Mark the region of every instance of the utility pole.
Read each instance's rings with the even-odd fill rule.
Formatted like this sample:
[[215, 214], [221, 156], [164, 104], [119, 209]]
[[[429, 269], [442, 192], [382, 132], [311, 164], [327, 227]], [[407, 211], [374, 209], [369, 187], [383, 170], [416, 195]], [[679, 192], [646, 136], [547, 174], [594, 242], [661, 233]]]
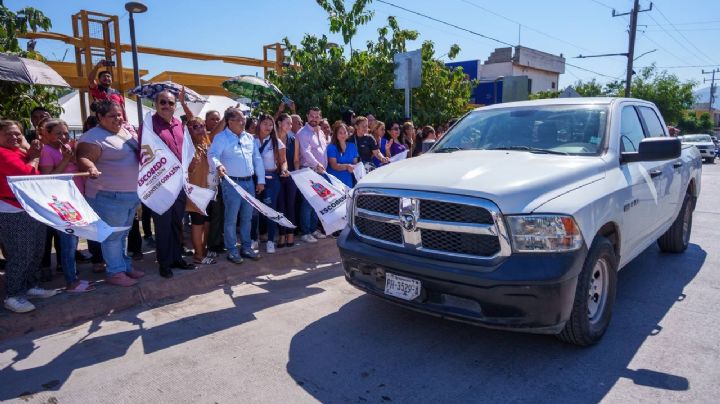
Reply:
[[637, 27], [638, 13], [652, 10], [653, 3], [650, 3], [649, 9], [641, 10], [639, 8], [639, 0], [634, 0], [634, 4], [633, 8], [630, 12], [618, 14], [613, 8], [612, 16], [616, 17], [630, 14], [629, 42], [627, 56], [627, 70], [626, 74], [625, 97], [630, 97], [631, 93], [631, 83], [633, 72], [634, 51]]
[[712, 106], [714, 101], [715, 91], [715, 73], [716, 73], [720, 72], [720, 69], [717, 68], [707, 72], [703, 69], [701, 73], [705, 75], [708, 74], [712, 74], [712, 78], [709, 80], [704, 78], [704, 82], [710, 81], [711, 82], [709, 99], [708, 111], [712, 118], [712, 112], [713, 108]]

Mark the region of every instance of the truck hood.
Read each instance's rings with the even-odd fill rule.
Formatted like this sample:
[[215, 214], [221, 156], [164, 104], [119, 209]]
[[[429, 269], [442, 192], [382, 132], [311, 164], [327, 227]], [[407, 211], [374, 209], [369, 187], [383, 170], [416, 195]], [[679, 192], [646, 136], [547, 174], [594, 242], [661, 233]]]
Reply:
[[571, 156], [531, 153], [522, 151], [466, 150], [449, 153], [427, 153], [419, 157], [408, 159], [379, 168], [366, 175], [358, 184], [356, 188], [372, 187], [429, 191], [475, 196], [490, 200], [497, 204], [503, 213], [530, 213], [546, 202], [590, 183], [601, 180], [605, 177], [606, 162], [599, 156]]

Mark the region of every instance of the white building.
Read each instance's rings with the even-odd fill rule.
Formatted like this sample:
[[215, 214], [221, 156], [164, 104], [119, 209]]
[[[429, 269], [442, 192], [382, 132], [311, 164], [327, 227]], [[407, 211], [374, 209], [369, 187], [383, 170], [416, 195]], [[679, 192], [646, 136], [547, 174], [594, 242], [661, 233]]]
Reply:
[[494, 80], [501, 76], [527, 76], [529, 80], [529, 93], [550, 90], [557, 90], [559, 85], [559, 75], [565, 73], [565, 59], [562, 55], [558, 56], [521, 46], [515, 46], [513, 55], [513, 48], [496, 48], [490, 56], [482, 65], [478, 65], [478, 76], [481, 81]]

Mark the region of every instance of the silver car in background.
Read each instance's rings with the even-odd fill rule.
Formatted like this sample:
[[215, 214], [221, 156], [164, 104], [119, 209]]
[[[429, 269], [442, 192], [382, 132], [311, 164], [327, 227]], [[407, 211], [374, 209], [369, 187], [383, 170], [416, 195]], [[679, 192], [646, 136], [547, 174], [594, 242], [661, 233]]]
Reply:
[[683, 145], [692, 145], [696, 147], [700, 152], [701, 156], [705, 161], [709, 163], [713, 163], [716, 156], [716, 146], [709, 134], [687, 134], [689, 135], [680, 136], [681, 141]]

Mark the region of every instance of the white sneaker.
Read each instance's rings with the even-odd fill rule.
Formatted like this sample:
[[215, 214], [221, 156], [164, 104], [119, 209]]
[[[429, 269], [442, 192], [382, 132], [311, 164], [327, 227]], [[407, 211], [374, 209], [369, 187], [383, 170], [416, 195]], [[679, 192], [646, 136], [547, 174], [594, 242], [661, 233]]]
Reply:
[[267, 253], [275, 253], [275, 246], [273, 241], [268, 241], [266, 244], [266, 249]]
[[307, 234], [300, 237], [301, 241], [309, 243], [316, 243], [317, 241], [317, 239], [310, 234]]
[[320, 231], [318, 230], [317, 230], [311, 235], [315, 237], [313, 238], [320, 239], [324, 239], [328, 237]]
[[39, 287], [35, 287], [28, 290], [27, 289], [26, 296], [28, 298], [47, 298], [55, 296], [58, 293], [57, 290], [53, 290], [40, 288]]
[[9, 297], [4, 300], [4, 307], [9, 310], [18, 313], [24, 313], [29, 312], [35, 310], [35, 306], [25, 298], [20, 296], [21, 297]]
[[259, 242], [256, 240], [252, 240], [251, 243], [251, 249], [254, 250], [258, 250], [259, 248]]

